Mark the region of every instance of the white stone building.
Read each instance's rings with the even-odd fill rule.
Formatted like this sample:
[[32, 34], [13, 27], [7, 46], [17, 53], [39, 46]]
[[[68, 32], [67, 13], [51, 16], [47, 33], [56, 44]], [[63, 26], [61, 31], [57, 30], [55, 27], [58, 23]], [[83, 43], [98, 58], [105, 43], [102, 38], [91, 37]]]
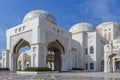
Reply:
[[[73, 59], [74, 65], [75, 67], [79, 67], [84, 69], [88, 71], [99, 71], [103, 70], [104, 52], [104, 48], [103, 48], [105, 44], [106, 42], [107, 44], [107, 40], [106, 40], [99, 34], [95, 31], [94, 26], [88, 23], [79, 23], [75, 25], [70, 29], [70, 31], [72, 34], [73, 43], [72, 45], [73, 47], [74, 45], [73, 50], [72, 54], [73, 52], [73, 55], [75, 55], [74, 51], [74, 47], [76, 51], [76, 56], [77, 57], [73, 57], [76, 59], [76, 62], [74, 62], [75, 60]], [[77, 41], [75, 45], [74, 40]]]
[[113, 22], [105, 22], [101, 24], [96, 27], [98, 33], [102, 36], [107, 40], [110, 41], [114, 39], [118, 36], [119, 26], [117, 23]]
[[[120, 27], [117, 24], [112, 22], [108, 22], [101, 24], [95, 28], [92, 24], [86, 23], [85, 22], [76, 24], [71, 27], [69, 31], [63, 29], [58, 26], [54, 16], [51, 14], [43, 10], [34, 10], [25, 15], [24, 20], [23, 18], [23, 23], [7, 30], [6, 32], [7, 42], [7, 49], [2, 52], [2, 67], [7, 68], [8, 68], [12, 71], [21, 70], [23, 70], [28, 67], [48, 67], [52, 69], [53, 70], [64, 71], [68, 71], [73, 69], [71, 68], [81, 68], [87, 71], [103, 71], [104, 69], [105, 57], [106, 53], [104, 51], [104, 45], [107, 44], [116, 37], [119, 32], [118, 28]], [[28, 48], [29, 49], [23, 51], [22, 49], [27, 46]], [[108, 29], [109, 25], [111, 29]], [[108, 27], [103, 27], [105, 26], [103, 25], [108, 26]]]
[[30, 54], [29, 56], [30, 52], [29, 50], [25, 51], [21, 51], [17, 61], [17, 70], [24, 70], [26, 68], [30, 67], [31, 63], [31, 58]]
[[112, 40], [108, 45], [107, 43], [104, 47], [105, 54], [104, 52], [105, 56], [104, 54], [104, 58], [105, 64], [104, 62], [105, 66], [104, 72], [119, 72], [120, 70], [120, 39], [116, 39]]
[[119, 44], [120, 40], [120, 34], [119, 36], [120, 32], [120, 28], [118, 24], [113, 22], [106, 22], [101, 24], [97, 27], [97, 29], [98, 33], [104, 37], [105, 39], [109, 41], [109, 43], [104, 46], [104, 72], [116, 72], [120, 70], [120, 65], [119, 67], [120, 64], [119, 62], [120, 56], [119, 57], [120, 50], [119, 46], [120, 48], [120, 42]]
[[[2, 61], [3, 59], [3, 67], [9, 68], [12, 71], [16, 71], [19, 65], [17, 65], [18, 60], [19, 62], [19, 57], [22, 53], [19, 52], [23, 47], [28, 46], [29, 48], [29, 54], [31, 59], [30, 62], [30, 67], [49, 67], [46, 65], [50, 64], [52, 66], [48, 66], [51, 68], [54, 67], [54, 70], [64, 71], [69, 70], [72, 68], [72, 53], [70, 52], [72, 45], [71, 47], [72, 36], [70, 32], [63, 29], [58, 26], [54, 16], [47, 12], [42, 10], [37, 10], [30, 12], [24, 16], [23, 23], [7, 30], [6, 32], [7, 42], [7, 50], [6, 50], [2, 52], [3, 56]], [[24, 69], [22, 66], [22, 70]], [[21, 63], [22, 64], [26, 62]]]

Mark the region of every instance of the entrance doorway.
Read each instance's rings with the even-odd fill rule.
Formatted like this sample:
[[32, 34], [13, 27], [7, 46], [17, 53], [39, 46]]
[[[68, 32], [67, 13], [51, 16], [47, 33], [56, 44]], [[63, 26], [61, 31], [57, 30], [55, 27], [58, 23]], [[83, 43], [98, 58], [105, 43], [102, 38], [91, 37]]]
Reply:
[[116, 70], [118, 71], [119, 70], [120, 72], [120, 61], [116, 61]]
[[55, 41], [54, 41], [50, 43], [49, 44], [47, 50], [48, 48], [48, 51], [46, 59], [47, 63], [46, 61], [47, 65], [47, 67], [51, 69], [52, 70], [60, 71], [61, 69], [62, 63], [61, 54], [64, 53], [64, 49], [62, 45], [60, 44], [58, 40], [57, 40]]

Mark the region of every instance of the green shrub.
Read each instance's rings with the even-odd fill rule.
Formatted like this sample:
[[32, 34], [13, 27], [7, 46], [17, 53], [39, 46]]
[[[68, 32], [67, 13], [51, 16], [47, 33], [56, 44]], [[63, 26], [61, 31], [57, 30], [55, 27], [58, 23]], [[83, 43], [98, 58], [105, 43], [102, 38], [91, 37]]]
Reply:
[[0, 71], [9, 71], [9, 68], [0, 68]]
[[83, 70], [85, 69], [79, 68], [72, 68], [72, 70]]
[[51, 71], [51, 69], [47, 67], [40, 67], [42, 68], [38, 67], [29, 67], [31, 68], [26, 68], [25, 71]]

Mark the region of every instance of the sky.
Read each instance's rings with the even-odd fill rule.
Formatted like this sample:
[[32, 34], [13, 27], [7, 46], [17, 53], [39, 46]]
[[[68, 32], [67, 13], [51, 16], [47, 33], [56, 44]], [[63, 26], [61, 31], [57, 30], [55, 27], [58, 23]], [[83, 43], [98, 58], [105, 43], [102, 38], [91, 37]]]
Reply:
[[31, 11], [40, 9], [43, 10], [44, 10], [54, 15], [59, 26], [60, 26], [66, 30], [68, 30], [74, 25], [81, 22], [86, 22], [90, 23], [96, 27], [98, 25], [104, 22], [108, 21], [117, 22], [119, 25], [120, 23], [120, 0], [0, 0], [0, 57], [1, 55], [1, 51], [5, 49], [6, 49], [6, 30], [10, 28], [18, 25], [21, 24], [23, 19], [25, 15], [26, 14]]

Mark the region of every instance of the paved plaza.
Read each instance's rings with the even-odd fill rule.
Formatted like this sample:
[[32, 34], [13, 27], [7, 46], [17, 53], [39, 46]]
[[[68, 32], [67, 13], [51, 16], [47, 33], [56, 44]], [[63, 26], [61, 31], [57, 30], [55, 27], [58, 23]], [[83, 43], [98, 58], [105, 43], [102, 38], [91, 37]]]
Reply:
[[0, 72], [0, 80], [120, 80], [120, 73], [110, 73], [96, 72], [68, 72], [54, 73], [43, 73], [35, 75], [29, 75], [23, 74], [25, 75], [21, 74], [21, 76], [19, 73], [19, 75], [14, 72]]

